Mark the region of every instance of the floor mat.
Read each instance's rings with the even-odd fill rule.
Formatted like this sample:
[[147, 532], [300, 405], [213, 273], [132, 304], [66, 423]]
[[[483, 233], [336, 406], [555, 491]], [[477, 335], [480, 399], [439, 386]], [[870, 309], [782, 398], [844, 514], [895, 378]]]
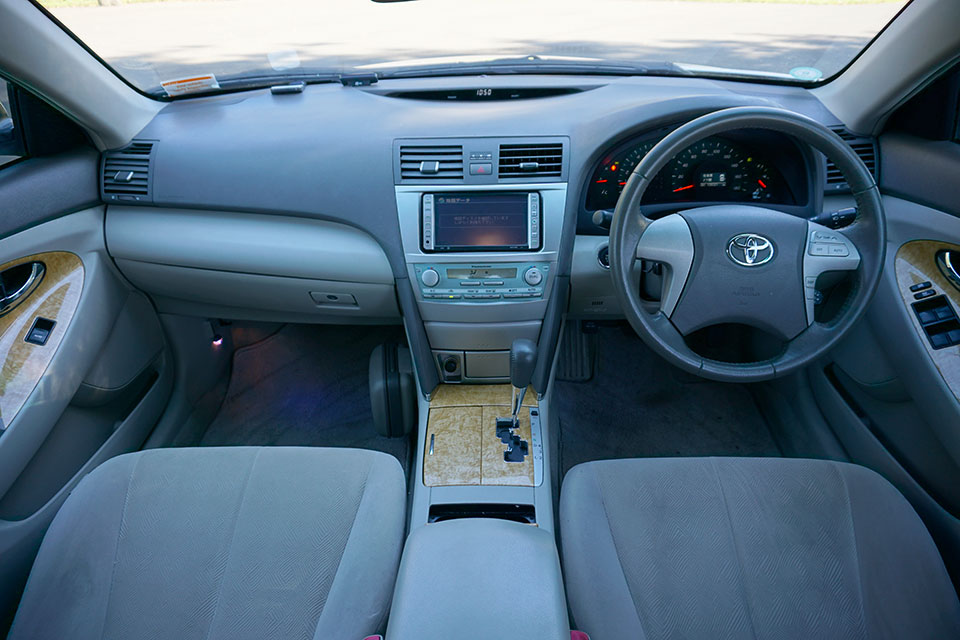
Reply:
[[387, 340], [404, 341], [401, 327], [357, 327], [314, 325], [287, 325], [278, 332], [254, 344], [238, 349], [234, 356], [233, 369], [226, 397], [220, 411], [201, 439], [201, 446], [243, 445], [320, 446], [354, 447], [382, 451], [395, 456], [407, 470], [409, 438], [388, 438], [378, 435], [373, 428], [368, 381], [368, 358], [374, 347]]
[[594, 378], [588, 382], [557, 382], [553, 401], [559, 412], [561, 429], [560, 446], [561, 469], [564, 474], [573, 466], [586, 461], [615, 458], [681, 456], [779, 456], [780, 452], [748, 389], [743, 385], [707, 381], [680, 371], [652, 352], [626, 325], [622, 327], [603, 327], [599, 329], [597, 366]]

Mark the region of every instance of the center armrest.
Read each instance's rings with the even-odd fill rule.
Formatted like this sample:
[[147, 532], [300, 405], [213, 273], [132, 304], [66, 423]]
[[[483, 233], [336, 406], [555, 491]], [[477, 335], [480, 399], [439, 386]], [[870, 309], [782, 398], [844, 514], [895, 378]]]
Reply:
[[553, 535], [535, 526], [502, 520], [469, 518], [424, 525], [413, 531], [407, 539], [396, 584], [387, 635], [388, 640], [470, 638], [569, 640], [570, 631], [559, 560]]

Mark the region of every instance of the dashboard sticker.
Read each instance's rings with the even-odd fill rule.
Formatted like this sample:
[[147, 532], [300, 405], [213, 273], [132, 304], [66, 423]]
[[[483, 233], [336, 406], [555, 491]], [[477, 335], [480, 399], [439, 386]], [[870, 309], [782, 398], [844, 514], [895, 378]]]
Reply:
[[220, 87], [214, 74], [206, 74], [162, 82], [161, 85], [169, 97], [173, 97], [187, 94], [219, 89]]

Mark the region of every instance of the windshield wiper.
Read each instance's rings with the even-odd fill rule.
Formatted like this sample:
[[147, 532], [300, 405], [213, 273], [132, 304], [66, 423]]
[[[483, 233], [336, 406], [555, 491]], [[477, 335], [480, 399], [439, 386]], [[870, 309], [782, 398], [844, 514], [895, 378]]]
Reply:
[[484, 61], [458, 62], [409, 66], [391, 70], [378, 70], [377, 74], [381, 79], [469, 75], [554, 74], [626, 76], [650, 76], [654, 75], [671, 76], [693, 75], [681, 67], [670, 63], [628, 63], [542, 58], [537, 55], [496, 59]]

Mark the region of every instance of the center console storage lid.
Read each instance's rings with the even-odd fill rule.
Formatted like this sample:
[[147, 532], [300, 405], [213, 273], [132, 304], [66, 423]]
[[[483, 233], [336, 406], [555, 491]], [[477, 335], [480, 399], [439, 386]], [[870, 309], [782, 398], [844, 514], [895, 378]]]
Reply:
[[471, 639], [524, 640], [569, 640], [570, 632], [560, 566], [554, 536], [534, 526], [503, 520], [470, 518], [427, 524], [413, 531], [406, 542], [395, 589], [386, 638], [390, 640], [467, 640]]

